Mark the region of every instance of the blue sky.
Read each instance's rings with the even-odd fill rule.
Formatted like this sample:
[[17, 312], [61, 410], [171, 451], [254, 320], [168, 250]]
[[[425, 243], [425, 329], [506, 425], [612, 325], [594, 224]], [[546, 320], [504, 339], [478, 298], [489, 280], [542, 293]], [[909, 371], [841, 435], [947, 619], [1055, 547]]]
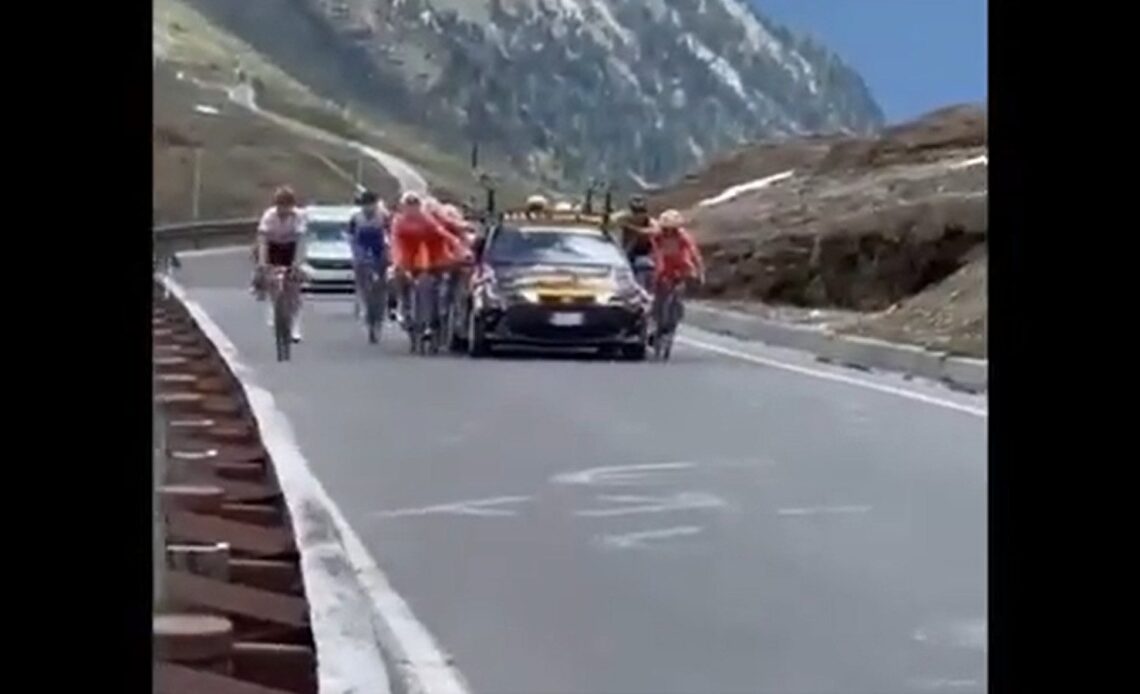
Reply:
[[862, 75], [890, 122], [905, 120], [946, 105], [965, 102], [985, 102], [987, 90], [987, 0], [752, 0], [764, 15], [796, 31], [804, 31], [818, 37]]

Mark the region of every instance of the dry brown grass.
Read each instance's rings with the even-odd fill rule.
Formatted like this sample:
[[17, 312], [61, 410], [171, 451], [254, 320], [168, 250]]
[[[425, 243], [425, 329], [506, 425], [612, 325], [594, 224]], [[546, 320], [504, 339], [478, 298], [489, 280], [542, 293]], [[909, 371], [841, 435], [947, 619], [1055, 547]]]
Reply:
[[[348, 202], [354, 193], [351, 176], [356, 170], [357, 153], [349, 149], [305, 139], [228, 102], [220, 92], [205, 90], [175, 77], [175, 69], [159, 64], [154, 73], [153, 220], [158, 223], [190, 220], [194, 149], [201, 149], [201, 219], [252, 216], [265, 207], [275, 187], [289, 182], [305, 200], [328, 202]], [[389, 198], [397, 192], [395, 179], [372, 161], [364, 162], [364, 183]], [[218, 109], [219, 115], [199, 114], [194, 109], [199, 103]]]

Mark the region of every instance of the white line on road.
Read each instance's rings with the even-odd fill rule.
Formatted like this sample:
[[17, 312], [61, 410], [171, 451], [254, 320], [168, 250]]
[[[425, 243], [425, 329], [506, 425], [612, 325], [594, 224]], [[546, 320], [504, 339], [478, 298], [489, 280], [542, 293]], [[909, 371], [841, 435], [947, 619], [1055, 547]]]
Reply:
[[872, 508], [871, 506], [859, 505], [851, 505], [847, 506], [825, 506], [817, 507], [785, 508], [777, 510], [777, 515], [784, 516], [838, 515], [843, 514], [859, 514], [869, 512]]
[[494, 516], [516, 516], [517, 512], [513, 509], [491, 508], [504, 504], [519, 503], [530, 500], [529, 496], [504, 496], [485, 499], [460, 501], [423, 507], [374, 512], [368, 515], [373, 517], [392, 518], [438, 514], [462, 515], [487, 517]]
[[749, 362], [804, 375], [866, 388], [961, 412], [983, 418], [988, 418], [988, 410], [942, 398], [846, 375], [787, 363], [770, 358], [744, 352], [685, 336], [678, 336], [676, 340], [691, 346]]
[[655, 472], [686, 469], [694, 467], [696, 463], [688, 462], [668, 462], [659, 463], [598, 467], [567, 473], [563, 473], [553, 476], [552, 482], [563, 484], [582, 485], [624, 485], [645, 483], [645, 478]]
[[173, 279], [158, 277], [186, 308], [205, 335], [211, 341], [244, 390], [288, 504], [301, 557], [302, 573], [310, 606], [310, 620], [317, 652], [319, 687], [322, 694], [381, 693], [391, 691], [389, 676], [399, 678], [395, 690], [418, 694], [469, 694], [469, 688], [453, 663], [395, 590], [311, 469], [297, 443], [286, 415], [277, 407], [272, 393], [255, 384], [253, 371], [242, 363], [237, 348], [203, 309]]
[[630, 495], [599, 495], [598, 500], [620, 505], [615, 507], [599, 509], [588, 509], [576, 511], [575, 515], [585, 517], [609, 517], [625, 515], [701, 509], [719, 508], [727, 506], [724, 500], [714, 495], [701, 492], [683, 492], [678, 494], [661, 497]]
[[981, 687], [981, 683], [977, 680], [971, 679], [959, 679], [940, 678], [936, 679], [915, 680], [911, 682], [915, 687], [926, 690], [959, 689], [971, 689]]
[[660, 540], [699, 534], [704, 529], [698, 526], [677, 526], [677, 527], [620, 534], [603, 535], [599, 540], [603, 545], [618, 549], [628, 549], [642, 547], [652, 540]]

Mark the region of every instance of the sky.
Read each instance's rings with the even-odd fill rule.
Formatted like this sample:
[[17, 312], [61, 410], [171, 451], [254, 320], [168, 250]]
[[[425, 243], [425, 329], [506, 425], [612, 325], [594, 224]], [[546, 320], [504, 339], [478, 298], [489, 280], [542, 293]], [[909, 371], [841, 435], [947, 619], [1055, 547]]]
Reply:
[[861, 74], [890, 123], [905, 120], [944, 106], [964, 102], [985, 102], [987, 92], [987, 0], [752, 0], [763, 14], [793, 30], [813, 34]]

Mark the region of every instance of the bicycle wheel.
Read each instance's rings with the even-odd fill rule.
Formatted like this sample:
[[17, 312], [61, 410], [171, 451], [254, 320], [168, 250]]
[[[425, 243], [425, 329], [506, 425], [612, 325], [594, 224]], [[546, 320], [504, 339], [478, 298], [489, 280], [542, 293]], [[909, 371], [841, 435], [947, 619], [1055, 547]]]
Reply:
[[370, 271], [366, 274], [364, 290], [365, 318], [369, 343], [374, 344], [378, 343], [383, 317], [379, 294], [381, 293], [383, 286], [381, 281], [377, 279], [374, 273]]
[[662, 346], [662, 352], [660, 358], [664, 361], [668, 361], [671, 355], [671, 352], [674, 340], [674, 333], [672, 330], [661, 338]]
[[276, 293], [273, 304], [274, 332], [277, 357], [277, 361], [289, 361], [291, 354], [292, 337], [291, 330], [291, 313], [287, 293], [283, 288], [279, 288]]

